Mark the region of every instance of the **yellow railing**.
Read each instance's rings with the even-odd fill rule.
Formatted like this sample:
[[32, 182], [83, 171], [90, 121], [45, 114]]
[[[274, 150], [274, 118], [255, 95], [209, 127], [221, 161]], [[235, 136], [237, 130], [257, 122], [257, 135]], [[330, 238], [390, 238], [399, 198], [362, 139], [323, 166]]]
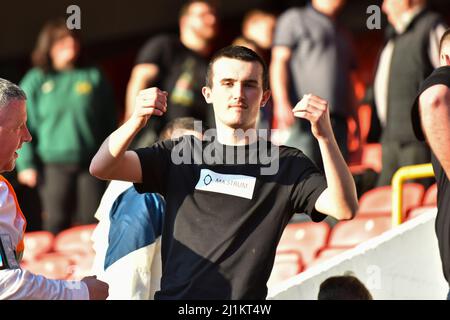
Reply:
[[403, 188], [404, 181], [411, 179], [434, 177], [434, 173], [431, 162], [426, 164], [421, 164], [402, 167], [398, 170], [397, 170], [392, 179], [392, 226], [399, 226], [402, 222]]

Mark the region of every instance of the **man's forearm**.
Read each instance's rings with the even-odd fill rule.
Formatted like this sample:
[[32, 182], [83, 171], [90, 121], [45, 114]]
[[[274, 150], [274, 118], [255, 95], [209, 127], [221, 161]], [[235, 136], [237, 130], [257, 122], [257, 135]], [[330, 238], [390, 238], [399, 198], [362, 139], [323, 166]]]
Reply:
[[20, 269], [15, 269], [11, 270], [0, 270], [0, 300], [89, 300], [89, 294], [87, 286], [83, 282], [77, 281], [70, 281], [48, 279], [42, 276], [33, 274], [28, 271]]
[[139, 125], [134, 121], [130, 119], [121, 126], [108, 137], [103, 143], [94, 157], [91, 162], [90, 171], [94, 176], [101, 178], [108, 178], [111, 172], [114, 172], [115, 168], [120, 162], [125, 152], [140, 129]]
[[288, 67], [287, 62], [281, 61], [274, 61], [271, 66], [270, 71], [271, 84], [273, 100], [275, 105], [290, 103], [288, 91], [289, 84], [288, 83]]
[[[358, 202], [355, 184], [352, 176], [335, 140], [334, 135], [329, 138], [322, 138], [318, 140], [322, 157], [324, 168], [326, 178], [329, 192], [330, 200], [337, 212], [338, 218], [352, 218], [356, 212], [358, 207]], [[337, 217], [334, 213], [333, 216]]]

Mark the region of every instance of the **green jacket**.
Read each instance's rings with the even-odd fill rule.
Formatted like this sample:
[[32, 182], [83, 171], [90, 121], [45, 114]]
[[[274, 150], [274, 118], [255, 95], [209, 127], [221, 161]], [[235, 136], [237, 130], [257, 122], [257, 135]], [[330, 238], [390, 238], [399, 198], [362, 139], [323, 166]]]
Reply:
[[92, 67], [85, 67], [66, 71], [45, 73], [37, 68], [30, 70], [21, 81], [20, 85], [27, 95], [27, 103], [28, 125], [33, 138], [32, 143], [25, 143], [19, 151], [17, 162], [18, 171], [30, 168], [36, 168], [40, 161], [44, 163], [73, 164], [88, 165], [103, 141], [116, 128], [116, 107], [112, 90], [105, 78], [98, 68]]

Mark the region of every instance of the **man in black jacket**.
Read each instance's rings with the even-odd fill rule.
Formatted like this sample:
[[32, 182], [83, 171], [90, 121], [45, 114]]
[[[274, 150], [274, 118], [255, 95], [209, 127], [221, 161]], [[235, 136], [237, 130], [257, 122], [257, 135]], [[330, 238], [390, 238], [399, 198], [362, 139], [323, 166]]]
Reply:
[[429, 148], [423, 142], [419, 142], [415, 139], [409, 116], [410, 107], [419, 88], [419, 84], [439, 65], [438, 49], [440, 37], [446, 29], [439, 15], [426, 10], [426, 0], [384, 0], [383, 8], [393, 29], [388, 41], [382, 51], [377, 68], [374, 86], [376, 108], [382, 128], [381, 142], [382, 146], [382, 171], [378, 182], [378, 186], [390, 184], [393, 175], [401, 166], [430, 162]]
[[[438, 186], [438, 213], [436, 219], [436, 231], [442, 263], [444, 275], [447, 281], [450, 282], [450, 190], [449, 186], [450, 168], [450, 149], [448, 144], [450, 140], [450, 28], [444, 34], [441, 41], [440, 50], [440, 63], [441, 67], [435, 70], [424, 82], [421, 87], [412, 109], [412, 121], [414, 130], [416, 135], [419, 140], [426, 140], [430, 146], [432, 151], [432, 162]], [[450, 299], [450, 292], [447, 298]]]

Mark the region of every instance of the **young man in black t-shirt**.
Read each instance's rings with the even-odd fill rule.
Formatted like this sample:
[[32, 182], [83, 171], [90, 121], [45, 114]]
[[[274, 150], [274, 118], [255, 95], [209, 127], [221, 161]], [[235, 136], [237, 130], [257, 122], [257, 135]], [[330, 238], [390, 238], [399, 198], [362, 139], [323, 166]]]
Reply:
[[[440, 49], [440, 67], [435, 70], [422, 84], [412, 109], [412, 122], [416, 137], [420, 140], [426, 139], [432, 150], [432, 162], [438, 188], [438, 194], [437, 201], [438, 211], [436, 219], [436, 231], [444, 275], [447, 281], [450, 282], [450, 190], [449, 182], [450, 172], [450, 149], [449, 145], [450, 137], [450, 29], [448, 29], [441, 38]], [[450, 290], [447, 299], [450, 300]]]
[[162, 242], [163, 272], [160, 291], [156, 293], [155, 299], [265, 299], [267, 292], [266, 283], [270, 275], [275, 256], [276, 248], [284, 228], [295, 212], [307, 213], [315, 221], [321, 221], [327, 214], [339, 219], [351, 219], [357, 210], [356, 189], [351, 175], [339, 150], [331, 128], [327, 101], [312, 95], [305, 96], [293, 110], [295, 116], [307, 119], [311, 122], [312, 130], [320, 145], [324, 161], [325, 175], [299, 150], [283, 146], [279, 147], [259, 137], [255, 129], [258, 113], [270, 97], [266, 65], [258, 55], [247, 47], [231, 46], [216, 52], [209, 65], [206, 85], [202, 90], [205, 100], [213, 106], [217, 130], [216, 134], [210, 135], [206, 132], [203, 140], [187, 137], [164, 141], [149, 148], [126, 151], [137, 132], [143, 128], [152, 115], [161, 116], [167, 109], [167, 93], [154, 88], [141, 91], [136, 100], [136, 108], [131, 118], [107, 139], [91, 162], [91, 173], [99, 178], [133, 181], [139, 192], [158, 192], [164, 195], [167, 203]]

